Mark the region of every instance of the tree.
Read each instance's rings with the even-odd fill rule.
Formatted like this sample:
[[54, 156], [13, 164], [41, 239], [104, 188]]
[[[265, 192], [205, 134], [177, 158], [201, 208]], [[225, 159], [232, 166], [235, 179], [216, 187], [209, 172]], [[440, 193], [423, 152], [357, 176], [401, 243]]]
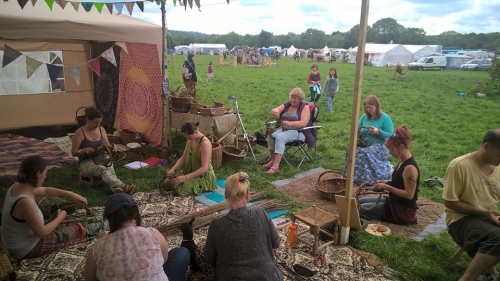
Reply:
[[268, 47], [272, 44], [274, 35], [272, 33], [262, 30], [260, 34], [258, 36], [257, 43], [258, 47]]
[[373, 24], [370, 32], [375, 37], [373, 38], [375, 42], [385, 44], [389, 43], [391, 40], [396, 43], [400, 43], [402, 33], [405, 29], [405, 27], [397, 23], [397, 21], [391, 18], [384, 18], [379, 20]]
[[325, 32], [320, 30], [310, 28], [300, 35], [300, 48], [305, 48], [303, 49], [312, 48], [318, 49], [323, 48], [326, 44], [326, 36]]
[[342, 47], [346, 49], [350, 48], [351, 47], [356, 47], [358, 44], [359, 26], [359, 24], [358, 24], [354, 26], [347, 32], [347, 33]]
[[285, 47], [287, 48], [294, 44], [294, 43], [291, 36], [289, 35], [291, 34], [286, 34], [288, 35], [285, 35], [279, 43], [279, 44], [281, 47]]

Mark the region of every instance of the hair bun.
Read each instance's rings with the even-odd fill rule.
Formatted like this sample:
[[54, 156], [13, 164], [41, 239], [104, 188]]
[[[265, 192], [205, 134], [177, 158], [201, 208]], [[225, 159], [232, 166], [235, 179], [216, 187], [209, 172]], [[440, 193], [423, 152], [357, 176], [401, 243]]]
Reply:
[[243, 172], [240, 172], [239, 175], [239, 181], [243, 181], [248, 180], [249, 177], [247, 173]]

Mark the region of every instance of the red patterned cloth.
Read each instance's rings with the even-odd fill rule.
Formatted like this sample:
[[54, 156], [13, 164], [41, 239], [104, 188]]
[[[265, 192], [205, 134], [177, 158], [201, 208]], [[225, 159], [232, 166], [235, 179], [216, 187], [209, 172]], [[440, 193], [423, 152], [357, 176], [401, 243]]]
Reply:
[[120, 129], [126, 129], [140, 133], [146, 141], [154, 145], [160, 144], [162, 139], [162, 85], [161, 72], [157, 49], [156, 45], [137, 43], [127, 43], [128, 53], [121, 51], [118, 117]]

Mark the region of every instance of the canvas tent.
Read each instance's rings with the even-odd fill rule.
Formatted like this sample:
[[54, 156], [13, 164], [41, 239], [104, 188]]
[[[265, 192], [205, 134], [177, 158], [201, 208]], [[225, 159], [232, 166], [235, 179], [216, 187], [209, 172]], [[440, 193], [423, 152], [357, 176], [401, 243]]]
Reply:
[[427, 45], [402, 45], [411, 52], [413, 56], [413, 60], [416, 61], [423, 57], [426, 57], [434, 54], [438, 54], [434, 49]]
[[[94, 105], [94, 98], [93, 71], [85, 65], [88, 61], [92, 60], [91, 53], [92, 42], [119, 42], [152, 44], [156, 52], [148, 54], [154, 56], [152, 60], [157, 62], [157, 69], [160, 82], [159, 87], [161, 92], [161, 69], [159, 63], [161, 57], [162, 43], [162, 27], [123, 14], [117, 15], [114, 11], [112, 15], [104, 9], [100, 15], [94, 7], [90, 12], [86, 12], [81, 6], [77, 13], [70, 5], [64, 9], [54, 4], [52, 12], [43, 1], [34, 6], [30, 4], [21, 9], [17, 1], [0, 2], [0, 56], [6, 45], [22, 53], [37, 51], [41, 52], [56, 51], [62, 53], [62, 63], [64, 67], [65, 91], [48, 93], [44, 92], [28, 94], [8, 94], [0, 95], [0, 130], [24, 127], [75, 123], [75, 111], [80, 107]], [[82, 65], [79, 84], [73, 80], [68, 72], [67, 66]]]
[[296, 48], [292, 45], [291, 46], [291, 47], [287, 49], [286, 54], [288, 56], [293, 56], [298, 49]]
[[[413, 61], [411, 52], [403, 46], [399, 44], [365, 44], [365, 60], [371, 62], [375, 66], [382, 66], [393, 65], [398, 63], [403, 64], [409, 63]], [[356, 62], [356, 58], [358, 47], [354, 47], [350, 52], [349, 60], [352, 64]]]
[[181, 45], [174, 47], [176, 55], [177, 54], [183, 54], [185, 55], [193, 51], [188, 47], [190, 46], [184, 45]]
[[210, 54], [211, 50], [213, 53], [217, 52], [222, 53], [223, 51], [227, 51], [227, 47], [223, 44], [208, 44], [194, 43], [196, 44], [191, 44], [190, 43], [189, 48], [196, 53], [206, 54]]
[[320, 54], [321, 52], [321, 55], [326, 56], [330, 56], [331, 54], [331, 50], [326, 46], [321, 50]]

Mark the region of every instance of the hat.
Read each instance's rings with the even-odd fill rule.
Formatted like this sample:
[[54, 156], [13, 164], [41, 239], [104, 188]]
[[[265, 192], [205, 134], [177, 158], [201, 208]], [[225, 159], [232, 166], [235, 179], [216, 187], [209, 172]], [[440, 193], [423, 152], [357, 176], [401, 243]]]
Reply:
[[135, 201], [131, 195], [124, 193], [116, 193], [112, 195], [111, 195], [107, 201], [105, 205], [104, 216], [106, 218], [108, 218], [111, 214], [124, 207], [129, 207], [138, 206], [137, 202]]

